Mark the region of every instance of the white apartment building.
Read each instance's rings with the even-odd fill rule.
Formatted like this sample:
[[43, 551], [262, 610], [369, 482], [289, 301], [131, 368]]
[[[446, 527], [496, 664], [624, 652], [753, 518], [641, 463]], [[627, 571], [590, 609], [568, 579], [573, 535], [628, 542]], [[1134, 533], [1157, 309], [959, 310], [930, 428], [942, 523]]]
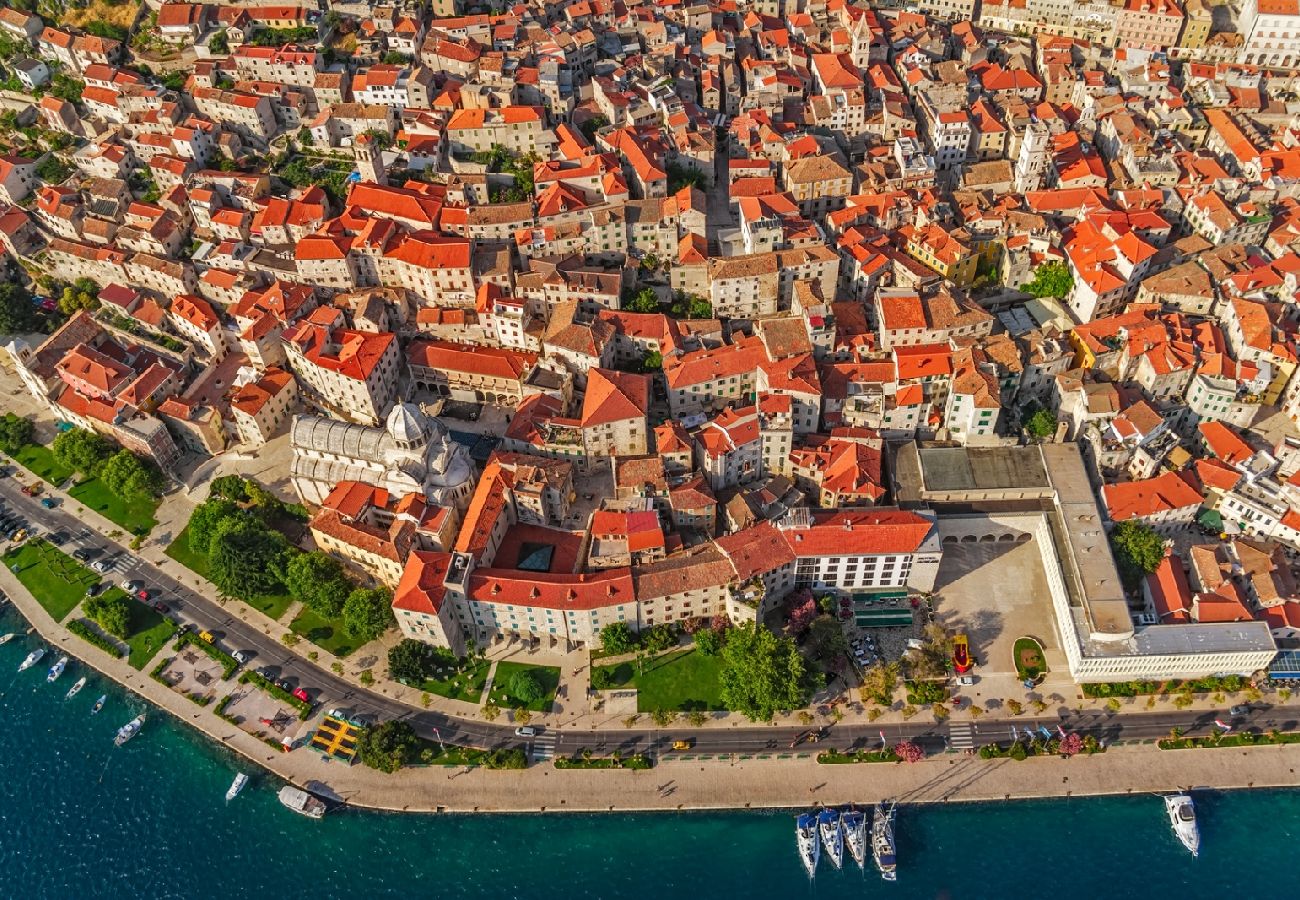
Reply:
[[1244, 0], [1237, 22], [1237, 31], [1246, 37], [1240, 53], [1240, 61], [1247, 64], [1290, 69], [1300, 64], [1300, 3], [1295, 0]]

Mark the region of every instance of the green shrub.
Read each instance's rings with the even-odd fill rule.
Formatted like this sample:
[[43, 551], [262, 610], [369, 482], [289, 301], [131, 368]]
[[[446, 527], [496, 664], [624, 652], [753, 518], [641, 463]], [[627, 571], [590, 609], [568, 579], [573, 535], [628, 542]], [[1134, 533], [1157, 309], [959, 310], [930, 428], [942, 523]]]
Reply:
[[116, 658], [121, 658], [126, 655], [118, 646], [98, 632], [88, 626], [79, 618], [68, 623], [67, 627], [69, 631], [96, 647]]

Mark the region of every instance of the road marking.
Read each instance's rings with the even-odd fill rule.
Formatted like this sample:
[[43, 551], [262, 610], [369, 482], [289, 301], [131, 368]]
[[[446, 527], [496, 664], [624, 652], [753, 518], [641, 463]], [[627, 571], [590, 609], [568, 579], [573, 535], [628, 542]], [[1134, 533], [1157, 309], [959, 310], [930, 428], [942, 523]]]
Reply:
[[958, 750], [974, 749], [975, 745], [973, 734], [973, 726], [969, 723], [963, 722], [961, 723], [950, 723], [949, 728], [949, 745], [951, 749]]
[[555, 755], [557, 736], [554, 732], [547, 732], [534, 738], [530, 746], [533, 763], [552, 759]]

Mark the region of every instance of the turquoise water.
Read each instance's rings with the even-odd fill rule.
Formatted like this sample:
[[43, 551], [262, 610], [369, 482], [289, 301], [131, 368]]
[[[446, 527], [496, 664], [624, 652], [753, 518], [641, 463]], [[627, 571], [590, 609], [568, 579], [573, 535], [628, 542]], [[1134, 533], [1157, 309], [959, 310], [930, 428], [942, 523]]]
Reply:
[[[316, 822], [283, 810], [274, 796], [280, 784], [262, 774], [228, 807], [223, 795], [239, 765], [228, 753], [160, 712], [152, 717], [139, 737], [120, 750], [111, 746], [115, 729], [145, 707], [96, 675], [73, 701], [62, 697], [84, 668], [74, 663], [55, 686], [45, 684], [46, 664], [12, 674], [34, 642], [17, 640], [0, 648], [0, 709], [6, 726], [0, 736], [0, 882], [4, 896], [30, 898], [110, 897], [117, 898], [347, 897], [530, 898], [862, 897], [1045, 898], [1264, 896], [1293, 886], [1289, 845], [1300, 833], [1300, 792], [1201, 793], [1197, 798], [1203, 837], [1202, 857], [1194, 861], [1173, 841], [1159, 800], [1149, 796], [902, 809], [899, 822], [900, 882], [887, 886], [871, 871], [833, 872], [825, 862], [814, 885], [808, 884], [794, 855], [789, 813], [478, 817], [395, 816], [348, 811]], [[100, 715], [88, 717], [94, 698], [107, 691], [110, 700]], [[0, 629], [13, 630], [18, 622], [5, 616]]]

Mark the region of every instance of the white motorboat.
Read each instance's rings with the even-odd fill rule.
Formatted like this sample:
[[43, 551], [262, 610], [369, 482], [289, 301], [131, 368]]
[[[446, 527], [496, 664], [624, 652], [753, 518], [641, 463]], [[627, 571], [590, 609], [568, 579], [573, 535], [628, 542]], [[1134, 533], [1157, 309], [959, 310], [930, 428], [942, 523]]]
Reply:
[[324, 816], [328, 808], [321, 799], [308, 792], [287, 784], [278, 792], [278, 798], [284, 806], [304, 816], [318, 819]]
[[809, 877], [813, 877], [819, 860], [820, 852], [820, 845], [817, 833], [816, 815], [812, 813], [803, 813], [798, 816], [796, 822], [796, 836], [799, 855]]
[[1194, 805], [1191, 796], [1183, 793], [1163, 797], [1170, 823], [1175, 835], [1194, 857], [1198, 857], [1200, 840]]
[[853, 859], [861, 868], [865, 867], [867, 823], [866, 814], [853, 808], [841, 814], [841, 825], [844, 835], [844, 839], [850, 854]]
[[82, 675], [71, 687], [65, 696], [65, 700], [69, 700], [76, 696], [84, 687], [87, 682], [87, 677]]
[[844, 843], [839, 811], [825, 808], [818, 816], [818, 828], [822, 845], [826, 852], [829, 859], [836, 868], [842, 868], [844, 851]]
[[22, 672], [39, 662], [47, 652], [46, 648], [41, 647], [35, 650], [30, 653], [19, 666], [18, 671]]
[[93, 705], [90, 714], [95, 715], [101, 711], [107, 699], [107, 694], [100, 696]]
[[7, 633], [0, 636], [0, 645], [7, 643], [16, 637], [18, 635], [15, 633]]
[[49, 670], [47, 677], [47, 683], [52, 683], [58, 679], [64, 673], [69, 661], [69, 657], [63, 654]]
[[115, 746], [120, 747], [133, 738], [140, 730], [146, 719], [146, 715], [142, 713], [118, 730], [114, 740]]
[[887, 809], [879, 802], [874, 808], [872, 827], [872, 851], [874, 860], [884, 881], [897, 881], [895, 842], [892, 825], [894, 813], [893, 804]]
[[227, 802], [233, 800], [245, 786], [249, 780], [249, 776], [243, 773], [238, 773], [226, 793], [225, 798]]

